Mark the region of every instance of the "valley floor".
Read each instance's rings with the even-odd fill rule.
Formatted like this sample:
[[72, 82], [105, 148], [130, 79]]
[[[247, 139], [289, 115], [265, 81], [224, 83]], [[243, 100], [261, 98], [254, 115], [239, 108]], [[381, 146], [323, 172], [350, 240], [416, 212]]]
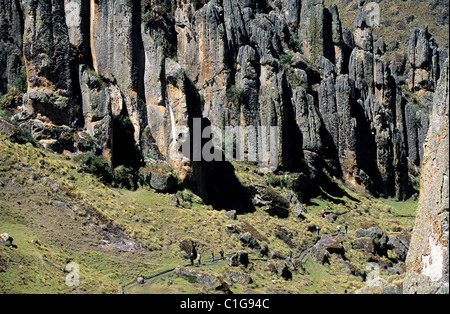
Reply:
[[[173, 271], [177, 266], [189, 264], [189, 255], [180, 249], [180, 241], [193, 243], [202, 255], [202, 265], [193, 269], [212, 275], [225, 283], [232, 293], [343, 293], [368, 292], [379, 292], [380, 286], [369, 287], [369, 281], [375, 278], [383, 278], [385, 285], [394, 289], [400, 288], [405, 265], [393, 246], [389, 246], [385, 254], [379, 254], [370, 248], [356, 245], [362, 241], [356, 230], [376, 227], [382, 230], [384, 235], [407, 239], [413, 228], [417, 203], [413, 201], [401, 202], [376, 198], [354, 192], [343, 186], [339, 187], [345, 192], [339, 197], [326, 194], [310, 201], [302, 218], [296, 218], [291, 214], [286, 218], [271, 217], [263, 208], [256, 207], [256, 211], [237, 216], [235, 220], [229, 218], [226, 211], [214, 210], [188, 191], [181, 192], [190, 200], [184, 207], [177, 206], [169, 194], [159, 194], [144, 185], [134, 191], [108, 187], [100, 182], [98, 178], [78, 171], [77, 164], [68, 158], [28, 144], [22, 145], [12, 143], [0, 134], [0, 234], [7, 233], [13, 238], [13, 246], [0, 245], [0, 293], [89, 293], [141, 293], [214, 293], [219, 292], [195, 278], [181, 276]], [[235, 164], [236, 174], [243, 185], [264, 184], [268, 179], [247, 165]], [[218, 259], [221, 248], [228, 258], [240, 250], [248, 253], [249, 265], [230, 266], [227, 261], [208, 264], [212, 251]], [[339, 250], [318, 248], [317, 244], [326, 234], [339, 243]], [[256, 250], [241, 239], [247, 231], [261, 248]], [[337, 235], [337, 225], [348, 225], [348, 235]], [[284, 196], [286, 188], [278, 186], [273, 189]], [[375, 245], [383, 239], [373, 238], [368, 244]], [[318, 249], [327, 258], [322, 260], [315, 253]], [[322, 208], [327, 212], [329, 218], [321, 218]], [[144, 278], [144, 284], [135, 284], [138, 277]], [[77, 268], [65, 268], [70, 263], [75, 263]], [[314, 226], [322, 227], [318, 236]], [[236, 281], [235, 273], [245, 279]]]

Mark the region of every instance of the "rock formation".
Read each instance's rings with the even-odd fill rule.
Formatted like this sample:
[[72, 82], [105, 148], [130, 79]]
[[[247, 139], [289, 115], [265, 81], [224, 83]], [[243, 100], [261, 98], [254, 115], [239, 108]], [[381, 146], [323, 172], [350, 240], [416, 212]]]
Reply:
[[449, 69], [448, 59], [443, 67], [434, 98], [433, 108], [430, 118], [430, 125], [424, 148], [420, 196], [416, 221], [408, 255], [406, 261], [409, 271], [403, 285], [404, 293], [449, 293], [449, 254], [448, 250], [449, 232], [449, 135]]
[[[202, 128], [212, 125], [222, 130], [226, 127], [275, 127], [275, 169], [300, 173], [297, 194], [306, 194], [306, 188], [318, 185], [330, 175], [337, 177], [356, 190], [399, 199], [410, 198], [424, 156], [422, 148], [430, 122], [429, 115], [433, 108], [433, 98], [447, 53], [439, 48], [426, 27], [413, 29], [402, 62], [394, 62], [385, 57], [385, 43], [374, 34], [367, 22], [367, 12], [361, 8], [351, 30], [342, 26], [336, 4], [326, 7], [323, 0], [292, 1], [178, 0], [110, 0], [84, 0], [24, 1], [0, 0], [0, 43], [4, 48], [0, 53], [0, 93], [7, 94], [25, 65], [28, 84], [21, 113], [15, 116], [40, 143], [57, 151], [68, 151], [74, 154], [91, 150], [103, 156], [113, 168], [124, 165], [138, 170], [149, 157], [170, 165], [180, 180], [208, 203], [229, 201], [232, 208], [245, 199], [230, 164], [192, 159], [197, 152], [191, 140], [195, 135], [194, 118], [202, 119]], [[247, 146], [241, 154], [249, 156], [259, 143], [269, 142], [269, 134], [259, 134], [254, 137], [243, 134]], [[222, 157], [222, 151], [214, 148], [215, 156]], [[191, 149], [180, 152], [180, 143]]]

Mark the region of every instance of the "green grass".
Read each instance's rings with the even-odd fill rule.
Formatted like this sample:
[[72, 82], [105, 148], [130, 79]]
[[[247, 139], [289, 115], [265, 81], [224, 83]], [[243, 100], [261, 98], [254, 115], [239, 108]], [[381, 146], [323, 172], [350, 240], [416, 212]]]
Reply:
[[[294, 271], [292, 280], [287, 281], [268, 269], [267, 263], [272, 261], [242, 246], [236, 235], [226, 233], [225, 226], [231, 223], [242, 229], [244, 220], [269, 241], [260, 243], [286, 256], [292, 251], [295, 257], [315, 243], [316, 234], [306, 230], [309, 224], [321, 224], [323, 233], [335, 234], [337, 224], [349, 224], [349, 237], [343, 240], [346, 256], [358, 269], [364, 270], [366, 262], [364, 254], [350, 248], [356, 229], [378, 224], [385, 232], [393, 233], [413, 227], [417, 201], [398, 202], [388, 199], [367, 198], [340, 184], [345, 196], [337, 198], [326, 194], [312, 200], [304, 219], [272, 217], [262, 209], [238, 216], [238, 220], [229, 220], [223, 212], [204, 205], [187, 190], [182, 192], [192, 198], [192, 207], [184, 208], [174, 206], [167, 195], [157, 193], [145, 186], [141, 186], [135, 191], [108, 187], [93, 175], [78, 172], [76, 162], [30, 144], [21, 145], [7, 141], [0, 134], [0, 233], [7, 232], [13, 236], [17, 249], [0, 246], [0, 258], [7, 264], [8, 270], [0, 274], [0, 292], [5, 293], [120, 293], [125, 286], [135, 282], [138, 276], [149, 278], [188, 263], [187, 255], [179, 249], [179, 240], [190, 239], [196, 242], [203, 256], [202, 261], [207, 263], [211, 250], [217, 253], [222, 247], [227, 255], [240, 250], [248, 250], [251, 264], [249, 268], [231, 267], [224, 263], [202, 265], [199, 269], [225, 277], [226, 270], [242, 271], [250, 275], [254, 282], [248, 285], [229, 283], [233, 293], [270, 293], [286, 290], [296, 293], [337, 293], [352, 292], [362, 286], [361, 277], [349, 275], [340, 262], [332, 258], [330, 264], [321, 265], [309, 258], [303, 261], [305, 269]], [[171, 274], [146, 285], [133, 285], [129, 293], [211, 293], [203, 286]], [[107, 225], [90, 217], [89, 210], [94, 211], [113, 221], [127, 236], [138, 244], [140, 249], [132, 251], [124, 251], [116, 247], [104, 245], [102, 231]], [[243, 185], [266, 184], [268, 177], [251, 164], [235, 163], [236, 174]], [[77, 289], [66, 286], [64, 268], [70, 261], [80, 264], [80, 285]], [[276, 233], [280, 228], [286, 231], [295, 247], [289, 247]], [[319, 213], [322, 208], [338, 214], [336, 221], [322, 218]], [[283, 195], [287, 188], [283, 186], [275, 186], [274, 191]], [[38, 240], [38, 246], [31, 240]]]

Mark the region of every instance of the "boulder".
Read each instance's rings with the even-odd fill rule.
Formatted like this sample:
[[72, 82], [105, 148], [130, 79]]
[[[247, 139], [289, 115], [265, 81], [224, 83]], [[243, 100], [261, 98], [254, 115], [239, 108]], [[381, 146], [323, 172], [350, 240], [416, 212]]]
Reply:
[[342, 242], [339, 238], [331, 236], [331, 235], [324, 234], [316, 244], [318, 246], [326, 250], [331, 253], [334, 253], [339, 254], [343, 256], [345, 252], [344, 248], [343, 247]]
[[388, 239], [384, 232], [379, 228], [377, 227], [369, 227], [371, 228], [363, 229], [357, 229], [355, 232], [355, 236], [358, 238], [371, 238], [373, 241], [374, 249], [377, 254], [381, 256], [386, 256], [387, 254], [387, 245]]
[[249, 263], [248, 257], [248, 253], [247, 252], [239, 251], [227, 258], [227, 264], [230, 266], [235, 267], [241, 265], [245, 266], [246, 267]]
[[269, 257], [272, 259], [278, 259], [285, 260], [286, 258], [287, 257], [278, 251], [273, 250], [269, 250]]
[[314, 245], [314, 246], [310, 248], [309, 253], [310, 256], [317, 261], [323, 264], [328, 263], [329, 261], [330, 256], [329, 252], [322, 247], [318, 246], [319, 245]]
[[7, 121], [1, 118], [0, 119], [0, 133], [4, 134], [8, 138], [12, 137], [17, 132], [17, 128], [14, 125]]
[[234, 234], [232, 233], [238, 234], [242, 231], [235, 225], [231, 224], [225, 226], [225, 231], [229, 234]]
[[0, 257], [0, 274], [1, 272], [5, 272], [7, 271], [7, 267], [6, 262], [2, 259]]
[[178, 266], [175, 270], [175, 272], [178, 276], [183, 277], [190, 280], [194, 280], [198, 283], [206, 285], [209, 289], [220, 291], [229, 291], [228, 285], [223, 279], [223, 278], [215, 274], [210, 273], [203, 271], [198, 270], [187, 267]]
[[230, 210], [226, 212], [225, 215], [228, 219], [232, 220], [236, 220], [236, 212], [237, 214], [236, 210]]
[[366, 251], [373, 254], [376, 254], [376, 250], [374, 241], [372, 238], [368, 237], [362, 237], [352, 241], [351, 244], [353, 249], [362, 250]]
[[141, 173], [143, 176], [145, 181], [149, 186], [155, 190], [160, 193], [167, 193], [171, 192], [175, 190], [178, 184], [177, 179], [170, 174], [164, 174], [154, 171], [149, 171], [145, 169], [141, 169]]
[[292, 236], [288, 231], [283, 228], [279, 226], [276, 226], [274, 232], [275, 236], [283, 241], [291, 248], [295, 247], [294, 243], [292, 242], [291, 237]]
[[294, 217], [303, 219], [305, 218], [304, 213], [306, 213], [306, 211], [305, 207], [301, 204], [296, 204], [293, 211], [293, 215]]
[[261, 250], [261, 246], [258, 241], [254, 238], [250, 232], [246, 232], [243, 234], [238, 236], [239, 240], [246, 246], [258, 252], [262, 251]]
[[225, 273], [226, 278], [232, 281], [233, 282], [243, 284], [249, 284], [253, 282], [251, 276], [243, 272], [236, 271], [232, 270], [226, 270]]
[[275, 263], [275, 267], [278, 275], [285, 279], [286, 280], [292, 279], [292, 274], [286, 262], [279, 261]]
[[138, 277], [137, 278], [137, 283], [140, 284], [144, 284], [145, 282], [145, 281], [144, 277], [140, 276]]
[[180, 250], [186, 253], [188, 258], [192, 252], [194, 255], [194, 259], [197, 258], [197, 253], [196, 249], [197, 243], [193, 241], [190, 239], [184, 239], [179, 241], [179, 246]]
[[410, 237], [402, 235], [389, 235], [388, 238], [387, 246], [388, 250], [392, 252], [393, 257], [395, 257], [401, 261], [405, 261], [409, 248]]

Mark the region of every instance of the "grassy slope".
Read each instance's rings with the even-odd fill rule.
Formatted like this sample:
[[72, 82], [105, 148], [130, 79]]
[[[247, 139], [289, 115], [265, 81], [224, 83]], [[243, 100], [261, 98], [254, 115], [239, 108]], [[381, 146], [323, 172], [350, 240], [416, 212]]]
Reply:
[[[407, 52], [407, 46], [404, 41], [409, 38], [411, 34], [411, 29], [415, 27], [422, 27], [428, 24], [428, 30], [436, 40], [440, 48], [448, 51], [449, 45], [449, 38], [448, 25], [440, 25], [434, 14], [436, 12], [431, 10], [432, 4], [436, 1], [430, 0], [383, 0], [379, 2], [380, 10], [380, 26], [372, 28], [375, 35], [383, 39], [387, 46], [393, 38], [398, 41], [400, 46], [399, 51]], [[335, 3], [338, 7], [342, 25], [351, 30], [354, 29], [353, 23], [357, 16], [359, 9], [353, 9], [352, 6], [357, 2], [345, 0], [325, 0], [325, 5], [328, 6]], [[408, 23], [405, 21], [412, 15], [415, 17]], [[371, 1], [366, 0], [365, 5]]]
[[[350, 241], [356, 228], [378, 224], [385, 232], [390, 233], [411, 228], [413, 224], [416, 204], [412, 202], [400, 203], [388, 200], [367, 199], [343, 187], [351, 197], [339, 198], [340, 204], [335, 204], [332, 197], [324, 197], [313, 200], [305, 220], [301, 221], [291, 217], [284, 219], [272, 217], [262, 210], [240, 216], [237, 221], [231, 221], [224, 215], [224, 211], [216, 211], [196, 202], [190, 209], [174, 207], [171, 203], [168, 195], [157, 194], [143, 186], [136, 191], [108, 188], [93, 176], [78, 172], [75, 163], [51, 152], [27, 145], [13, 144], [0, 135], [0, 233], [7, 232], [13, 237], [17, 248], [0, 247], [0, 258], [8, 267], [6, 272], [0, 273], [0, 293], [121, 293], [124, 286], [134, 281], [139, 274], [147, 278], [187, 262], [186, 257], [178, 248], [179, 240], [188, 238], [198, 242], [205, 261], [212, 250], [217, 254], [221, 247], [229, 254], [243, 248], [235, 235], [229, 235], [224, 231], [227, 224], [241, 225], [241, 221], [246, 221], [267, 238], [269, 248], [286, 255], [292, 250], [295, 257], [315, 242], [315, 234], [306, 230], [309, 223], [321, 224], [323, 233], [335, 234], [337, 224], [349, 223], [350, 233], [344, 244], [348, 256], [358, 268], [363, 270], [366, 262], [363, 254], [351, 249]], [[249, 273], [254, 281], [249, 285], [234, 284], [231, 290], [239, 294], [250, 290], [261, 293], [272, 292], [283, 289], [303, 293], [336, 293], [351, 292], [364, 285], [361, 278], [349, 274], [338, 261], [332, 260], [330, 264], [320, 265], [310, 259], [305, 259], [302, 271], [293, 272], [293, 280], [286, 281], [268, 270], [267, 259], [251, 253], [252, 268], [246, 269], [232, 269]], [[205, 288], [171, 274], [145, 286], [134, 286], [129, 293], [159, 293], [202, 292]], [[129, 251], [105, 244], [103, 231], [107, 226], [90, 214], [92, 211], [103, 214], [114, 221], [126, 234], [140, 245], [140, 249]], [[79, 289], [66, 286], [64, 266], [71, 261], [80, 264], [81, 283]], [[243, 184], [265, 183], [266, 178], [254, 169], [248, 170], [236, 164], [237, 174]], [[292, 249], [275, 235], [275, 227], [282, 227], [287, 231], [296, 247]], [[341, 214], [335, 222], [321, 218], [319, 212], [324, 206], [328, 210]], [[231, 268], [224, 263], [203, 267], [207, 270], [220, 274]]]

